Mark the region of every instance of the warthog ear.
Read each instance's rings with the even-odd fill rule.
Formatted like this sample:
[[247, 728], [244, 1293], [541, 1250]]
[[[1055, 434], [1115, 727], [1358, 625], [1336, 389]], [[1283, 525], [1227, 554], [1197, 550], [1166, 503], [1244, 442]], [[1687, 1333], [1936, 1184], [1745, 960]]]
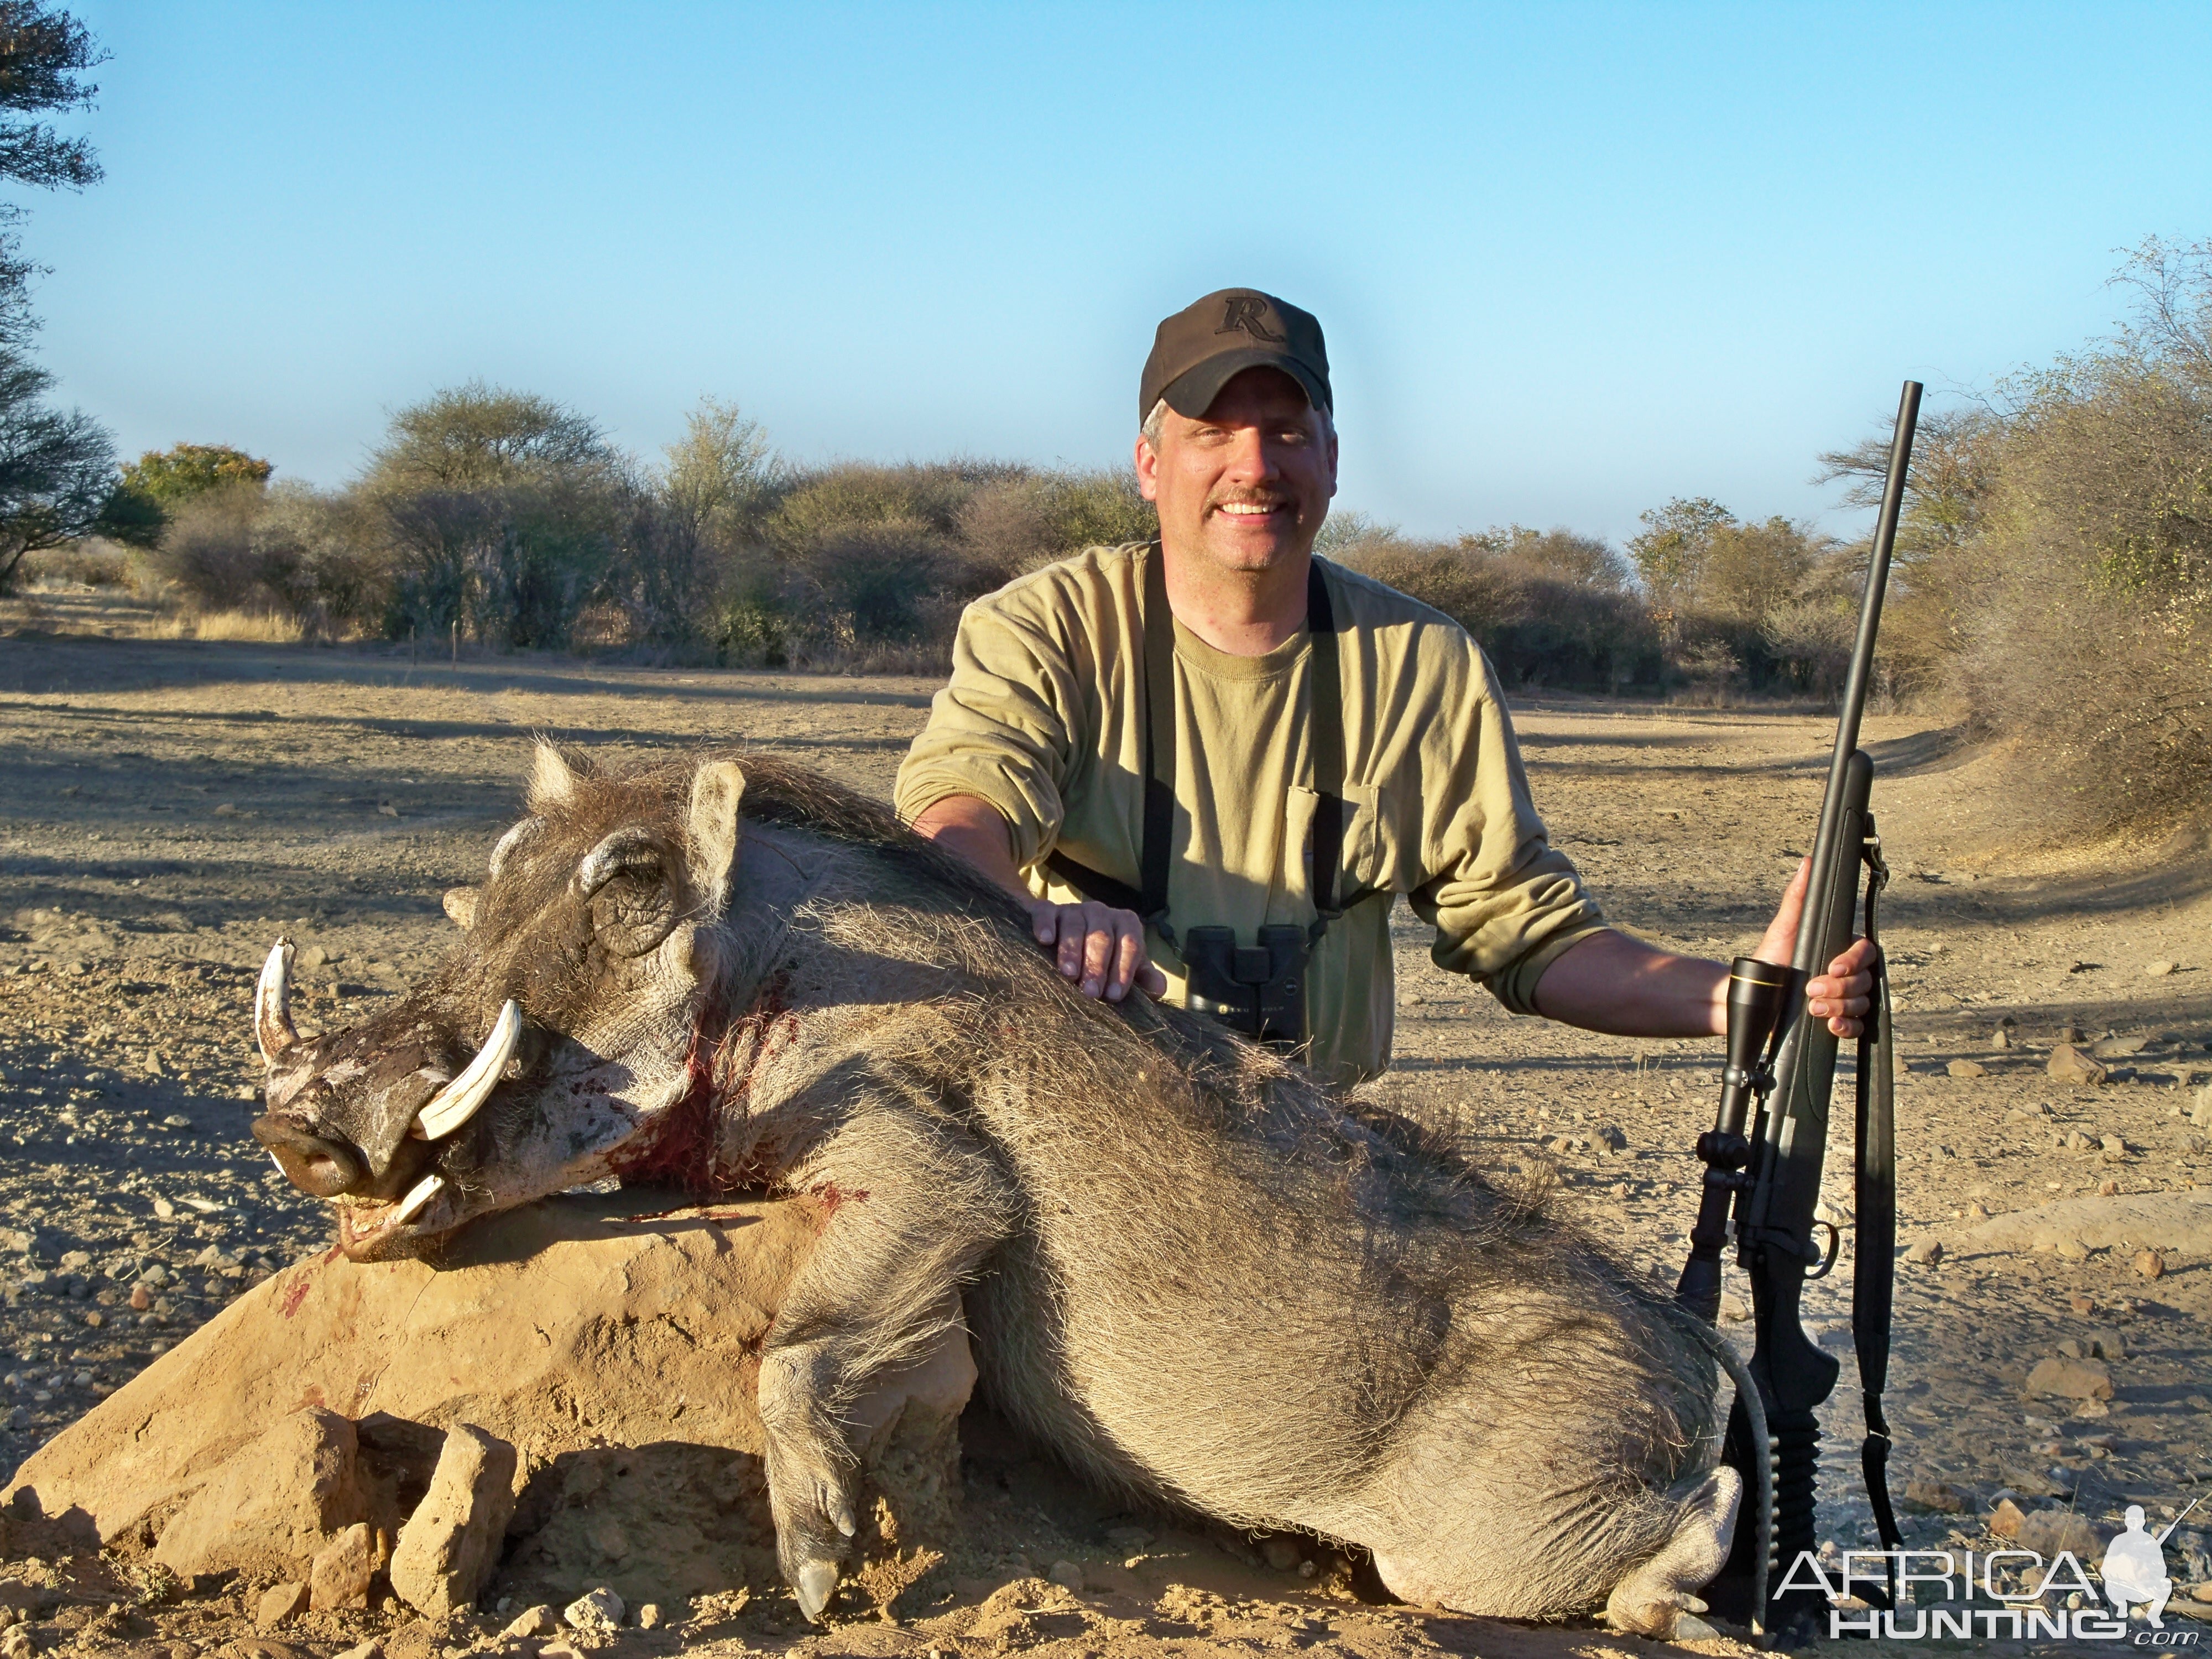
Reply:
[[693, 884], [718, 917], [726, 908], [738, 853], [740, 836], [739, 809], [746, 783], [741, 769], [732, 761], [702, 762], [694, 775], [688, 809], [686, 830]]
[[465, 932], [470, 930], [475, 923], [480, 894], [477, 888], [471, 886], [461, 886], [446, 890], [442, 896], [442, 907], [448, 918]]
[[575, 794], [577, 786], [576, 773], [555, 746], [541, 738], [535, 745], [532, 774], [526, 799], [532, 814], [541, 814], [567, 805]]

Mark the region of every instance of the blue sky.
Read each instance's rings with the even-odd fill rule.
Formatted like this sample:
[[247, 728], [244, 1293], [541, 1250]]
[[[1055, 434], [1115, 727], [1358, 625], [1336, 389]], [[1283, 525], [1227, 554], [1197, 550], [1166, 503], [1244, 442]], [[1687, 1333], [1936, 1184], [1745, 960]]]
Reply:
[[1139, 368], [1158, 318], [1215, 286], [1257, 284], [1316, 311], [1328, 331], [1345, 453], [1340, 503], [1429, 534], [1512, 520], [1628, 535], [1639, 511], [1678, 493], [1846, 527], [1814, 457], [1873, 429], [1905, 375], [1967, 390], [2106, 331], [2123, 307], [2104, 280], [2142, 236], [2212, 237], [2212, 8], [2201, 5], [839, 6], [97, 3], [77, 8], [112, 52], [90, 132], [109, 177], [82, 197], [27, 197], [45, 362], [131, 453], [180, 441], [234, 442], [325, 484], [356, 468], [393, 408], [472, 376], [545, 393], [590, 413], [641, 454], [658, 450], [702, 393], [737, 401], [793, 458], [989, 455], [1099, 465], [1127, 458]]

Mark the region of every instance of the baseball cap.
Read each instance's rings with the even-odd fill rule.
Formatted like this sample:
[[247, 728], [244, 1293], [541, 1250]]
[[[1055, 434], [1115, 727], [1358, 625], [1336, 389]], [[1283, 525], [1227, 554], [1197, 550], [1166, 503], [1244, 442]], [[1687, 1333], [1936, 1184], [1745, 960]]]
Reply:
[[1260, 366], [1277, 368], [1297, 380], [1316, 408], [1334, 410], [1322, 326], [1312, 314], [1257, 289], [1237, 288], [1211, 293], [1160, 324], [1140, 381], [1139, 422], [1163, 398], [1176, 412], [1193, 418], [1201, 416], [1230, 380], [1244, 369]]

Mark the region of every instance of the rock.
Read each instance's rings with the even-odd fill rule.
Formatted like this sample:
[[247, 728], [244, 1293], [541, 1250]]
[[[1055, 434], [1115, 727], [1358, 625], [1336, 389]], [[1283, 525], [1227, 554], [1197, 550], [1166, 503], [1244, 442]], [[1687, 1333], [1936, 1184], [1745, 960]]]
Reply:
[[1934, 1237], [1923, 1237], [1911, 1244], [1905, 1252], [1907, 1260], [1917, 1265], [1932, 1267], [1940, 1264], [1944, 1255], [1944, 1247], [1941, 1240]]
[[2106, 1162], [2121, 1161], [2126, 1158], [2128, 1150], [2122, 1137], [2113, 1133], [2106, 1133], [2100, 1136], [2098, 1143]]
[[657, 1603], [647, 1602], [637, 1609], [636, 1622], [639, 1628], [645, 1630], [659, 1629], [664, 1623], [663, 1608]]
[[2147, 1249], [2137, 1252], [2133, 1260], [2132, 1265], [2135, 1272], [2144, 1278], [2154, 1279], [2162, 1277], [2166, 1271], [2166, 1261], [2163, 1255], [2158, 1250]]
[[1723, 1291], [1721, 1297], [1719, 1313], [1723, 1321], [1741, 1322], [1751, 1317], [1751, 1307], [1741, 1297], [1734, 1291]]
[[1907, 1503], [1932, 1512], [1948, 1514], [1966, 1514], [1973, 1508], [1972, 1499], [1945, 1482], [1917, 1480], [1907, 1481], [1905, 1495]]
[[15, 1625], [0, 1635], [0, 1659], [31, 1659], [37, 1650], [29, 1632], [22, 1625]]
[[[368, 1518], [368, 1498], [359, 1484], [355, 1425], [337, 1413], [313, 1406], [279, 1416], [259, 1433], [237, 1434], [235, 1425], [208, 1424], [203, 1430], [231, 1427], [227, 1456], [162, 1528], [153, 1556], [181, 1577], [229, 1571], [289, 1575], [323, 1549], [345, 1528]], [[44, 1483], [31, 1471], [70, 1431], [19, 1469], [15, 1486], [37, 1488], [46, 1508], [77, 1504], [101, 1522], [106, 1518], [62, 1483]], [[95, 1416], [131, 1391], [126, 1387], [94, 1412]]]
[[309, 1576], [311, 1608], [316, 1612], [368, 1608], [369, 1588], [378, 1565], [374, 1530], [364, 1522], [346, 1528], [312, 1560]]
[[1976, 1079], [1989, 1075], [1987, 1067], [1972, 1060], [1959, 1058], [1950, 1061], [1947, 1067], [1948, 1074], [1955, 1079]]
[[[104, 1540], [122, 1543], [193, 1504], [235, 1457], [307, 1401], [374, 1402], [358, 1430], [367, 1508], [331, 1511], [256, 1571], [264, 1581], [303, 1577], [310, 1559], [356, 1521], [397, 1534], [403, 1517], [388, 1493], [402, 1468], [413, 1492], [428, 1481], [446, 1430], [465, 1421], [527, 1453], [531, 1474], [513, 1520], [514, 1558], [532, 1559], [534, 1576], [516, 1589], [533, 1601], [604, 1581], [631, 1601], [671, 1601], [776, 1584], [754, 1389], [760, 1348], [787, 1283], [817, 1237], [815, 1207], [804, 1200], [714, 1204], [665, 1191], [636, 1188], [553, 1199], [480, 1224], [454, 1243], [437, 1268], [410, 1260], [360, 1265], [320, 1252], [255, 1286], [24, 1461], [0, 1501], [34, 1490], [50, 1514], [81, 1507]], [[863, 1476], [896, 1526], [897, 1543], [865, 1521], [855, 1562], [921, 1559], [916, 1540], [949, 1533], [959, 1489], [957, 1423], [975, 1376], [966, 1340], [957, 1329], [915, 1365], [886, 1376], [854, 1407]], [[632, 1553], [611, 1564], [587, 1541], [586, 1526], [611, 1516], [627, 1534]], [[586, 1508], [563, 1499], [585, 1478], [604, 1481]]]
[[586, 1637], [610, 1638], [619, 1629], [626, 1608], [621, 1597], [611, 1589], [601, 1585], [588, 1591], [563, 1609], [562, 1620], [572, 1629]]
[[540, 1604], [531, 1607], [515, 1617], [501, 1632], [502, 1638], [517, 1639], [539, 1638], [552, 1635], [559, 1627], [558, 1618], [550, 1606]]
[[2109, 1179], [2100, 1183], [2096, 1192], [2099, 1197], [2109, 1197], [2117, 1196], [2119, 1191], [2118, 1182]]
[[1053, 1563], [1046, 1576], [1050, 1582], [1073, 1592], [1080, 1593], [1084, 1587], [1083, 1571], [1078, 1565], [1069, 1560], [1060, 1559]]
[[2153, 1249], [2212, 1255], [2212, 1189], [2066, 1200], [2007, 1213], [1952, 1234], [1949, 1241], [1962, 1254], [2057, 1249], [2071, 1239], [2078, 1249]]
[[384, 1651], [381, 1643], [374, 1638], [371, 1638], [338, 1653], [334, 1659], [384, 1659]]
[[2070, 1551], [2084, 1565], [2093, 1565], [2101, 1559], [2106, 1540], [2092, 1525], [2079, 1514], [2064, 1509], [2032, 1511], [2024, 1517], [2016, 1537], [2019, 1547], [2041, 1554], [2047, 1562], [2062, 1551]]
[[1990, 1217], [1990, 1211], [1978, 1200], [1968, 1206], [1965, 1213], [1965, 1219], [1972, 1224], [1988, 1220]]
[[2103, 1085], [2108, 1079], [2107, 1068], [2072, 1043], [2060, 1043], [2054, 1048], [2046, 1063], [2047, 1074], [2055, 1081], [2074, 1086], [2095, 1086]]
[[1626, 1150], [1628, 1143], [1625, 1132], [1616, 1126], [1609, 1125], [1600, 1127], [1595, 1133], [1595, 1138], [1599, 1145], [1609, 1151], [1617, 1152]]
[[449, 1429], [428, 1492], [400, 1533], [388, 1572], [396, 1594], [428, 1618], [442, 1620], [472, 1607], [477, 1595], [496, 1567], [505, 1532], [514, 1507], [515, 1448], [509, 1443], [465, 1423]]
[[261, 1594], [256, 1605], [256, 1623], [264, 1630], [273, 1629], [289, 1622], [308, 1607], [310, 1598], [310, 1587], [305, 1583], [291, 1582], [276, 1584]]
[[[428, 1620], [416, 1619], [401, 1625], [385, 1637], [383, 1644], [386, 1659], [436, 1659], [441, 1650], [441, 1628]], [[397, 1608], [397, 1601], [386, 1601], [387, 1608]]]
[[1993, 1032], [1990, 1045], [1994, 1049], [2008, 1050], [2015, 1045], [2013, 1032], [2009, 1025], [2001, 1024]]
[[2020, 1496], [2032, 1498], [2062, 1498], [2069, 1495], [2069, 1488], [2066, 1484], [2052, 1479], [2050, 1474], [2032, 1465], [2005, 1460], [2000, 1466], [2006, 1484]]
[[2148, 977], [2164, 977], [2172, 975], [2176, 970], [2176, 963], [2168, 960], [2154, 960], [2144, 964], [2143, 972]]
[[586, 1539], [599, 1555], [611, 1561], [619, 1561], [631, 1553], [631, 1546], [627, 1534], [618, 1520], [612, 1516], [605, 1516], [590, 1523], [586, 1529]]
[[1275, 1536], [1265, 1540], [1261, 1545], [1261, 1555], [1267, 1566], [1277, 1571], [1294, 1571], [1301, 1563], [1302, 1554], [1296, 1540], [1286, 1536]]
[[2023, 1512], [2012, 1498], [1999, 1499], [1992, 1510], [1988, 1527], [1992, 1534], [2002, 1539], [2016, 1539], [2024, 1517]]
[[2113, 1391], [2109, 1368], [2102, 1362], [2093, 1358], [2057, 1357], [2039, 1360], [2029, 1374], [2025, 1390], [2030, 1396], [2054, 1396], [2078, 1400], [2111, 1400]]

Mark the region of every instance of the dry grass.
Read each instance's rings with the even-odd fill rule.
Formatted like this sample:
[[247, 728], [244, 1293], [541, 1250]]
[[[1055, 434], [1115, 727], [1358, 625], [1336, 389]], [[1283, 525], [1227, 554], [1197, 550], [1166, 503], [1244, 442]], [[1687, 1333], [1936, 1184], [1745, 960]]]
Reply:
[[211, 611], [179, 613], [164, 619], [149, 630], [149, 637], [260, 643], [295, 643], [306, 637], [306, 628], [300, 619], [269, 611], [225, 610]]

